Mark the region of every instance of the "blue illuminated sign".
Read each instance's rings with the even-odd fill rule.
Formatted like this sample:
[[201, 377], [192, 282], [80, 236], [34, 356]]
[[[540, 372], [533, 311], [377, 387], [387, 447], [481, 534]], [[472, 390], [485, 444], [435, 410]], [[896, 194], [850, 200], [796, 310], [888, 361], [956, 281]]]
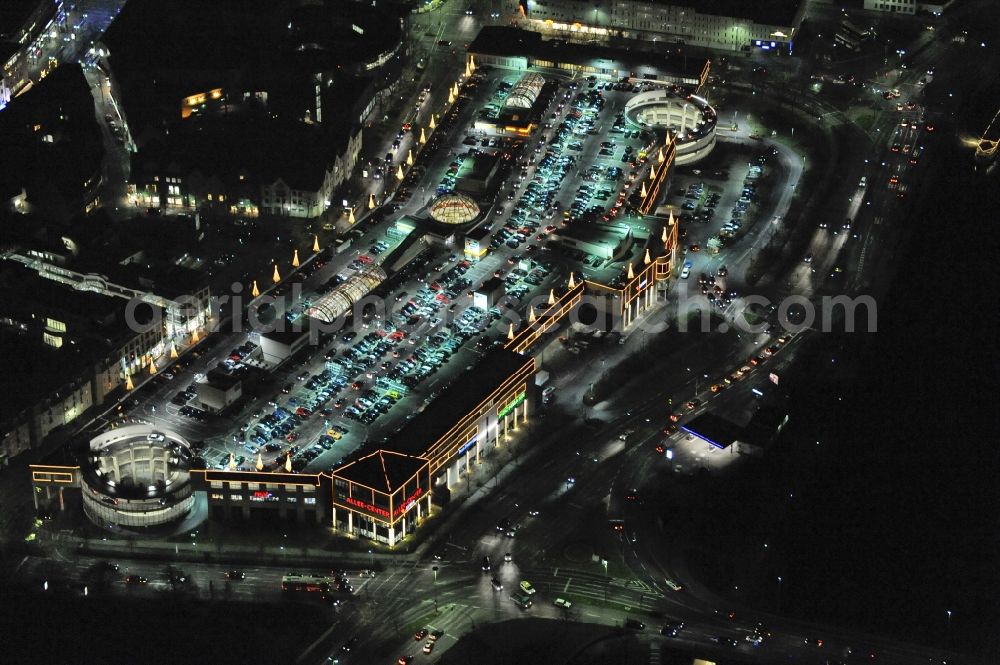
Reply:
[[478, 439], [478, 435], [466, 443], [458, 450], [457, 455], [460, 455], [466, 452]]

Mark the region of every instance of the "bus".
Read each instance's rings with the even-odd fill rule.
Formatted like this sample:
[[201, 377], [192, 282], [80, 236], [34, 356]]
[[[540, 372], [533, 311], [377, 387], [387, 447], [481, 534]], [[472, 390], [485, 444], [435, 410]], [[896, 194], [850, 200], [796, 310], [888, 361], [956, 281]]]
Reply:
[[835, 44], [842, 47], [846, 48], [852, 52], [856, 52], [860, 50], [860, 43], [856, 40], [849, 36], [847, 36], [840, 32], [835, 34]]
[[289, 574], [282, 577], [281, 588], [283, 592], [297, 592], [301, 591], [312, 592], [328, 592], [332, 586], [332, 582], [331, 578], [322, 576], [310, 575]]
[[869, 31], [861, 28], [846, 20], [842, 21], [838, 32], [859, 42], [866, 40], [870, 35]]

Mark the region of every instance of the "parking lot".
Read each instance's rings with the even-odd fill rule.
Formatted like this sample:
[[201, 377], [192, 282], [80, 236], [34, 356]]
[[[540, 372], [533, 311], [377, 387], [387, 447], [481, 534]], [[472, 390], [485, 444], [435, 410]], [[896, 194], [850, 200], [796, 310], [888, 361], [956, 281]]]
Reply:
[[[402, 239], [394, 223], [403, 214], [421, 216], [430, 199], [453, 190], [459, 166], [476, 151], [498, 151], [508, 165], [494, 197], [478, 202], [491, 236], [489, 253], [475, 261], [445, 247], [434, 247], [385, 294], [385, 312], [367, 313], [339, 332], [326, 334], [278, 370], [280, 388], [248, 405], [232, 417], [237, 426], [221, 437], [209, 437], [202, 454], [206, 466], [253, 469], [259, 460], [269, 470], [285, 466], [290, 455], [292, 470], [330, 470], [357, 449], [378, 445], [439, 394], [456, 375], [472, 368], [480, 355], [502, 342], [507, 332], [506, 310], [523, 311], [527, 301], [564, 285], [568, 273], [614, 269], [606, 260], [549, 242], [552, 233], [571, 224], [637, 220], [622, 214], [636, 198], [647, 170], [654, 134], [629, 127], [621, 113], [629, 97], [652, 86], [550, 78], [544, 93], [551, 98], [531, 138], [500, 136], [474, 129], [477, 120], [496, 111], [519, 76], [508, 72], [480, 71], [462, 90], [455, 106], [442, 117], [414, 167], [408, 171], [397, 197], [349, 234], [351, 246], [317, 267], [301, 299], [282, 313], [288, 321], [297, 321], [320, 294], [390, 254]], [[706, 247], [711, 234], [723, 245], [737, 243], [759, 216], [760, 164], [742, 169], [725, 167], [710, 179], [684, 170], [672, 176], [670, 193], [688, 233], [687, 249]], [[489, 310], [473, 307], [472, 294], [487, 278], [502, 278], [506, 294]], [[701, 275], [703, 294], [727, 305], [735, 294], [715, 267]], [[259, 364], [252, 335], [223, 362], [233, 367]], [[193, 419], [213, 419], [209, 414], [194, 414]], [[403, 137], [414, 128], [400, 128]], [[287, 281], [278, 287], [287, 293]]]

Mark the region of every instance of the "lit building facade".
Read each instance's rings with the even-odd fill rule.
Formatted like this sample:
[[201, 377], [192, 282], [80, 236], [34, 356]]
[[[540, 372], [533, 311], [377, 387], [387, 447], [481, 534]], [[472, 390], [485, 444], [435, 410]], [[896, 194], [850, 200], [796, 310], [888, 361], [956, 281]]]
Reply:
[[680, 0], [670, 3], [636, 0], [530, 0], [527, 11], [522, 13], [519, 27], [573, 41], [608, 41], [614, 39], [628, 39], [651, 42], [679, 43], [716, 49], [735, 51], [757, 48], [790, 51], [805, 10], [805, 0], [774, 0], [764, 3], [729, 4], [727, 13], [711, 11], [712, 3]]

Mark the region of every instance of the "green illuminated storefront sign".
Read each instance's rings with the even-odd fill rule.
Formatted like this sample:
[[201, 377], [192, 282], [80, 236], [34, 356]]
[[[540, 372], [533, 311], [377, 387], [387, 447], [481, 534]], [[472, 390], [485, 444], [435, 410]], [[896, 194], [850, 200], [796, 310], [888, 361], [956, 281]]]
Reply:
[[515, 408], [521, 404], [525, 399], [526, 393], [522, 392], [510, 403], [504, 407], [499, 411], [497, 415], [498, 419], [505, 417], [509, 413]]

